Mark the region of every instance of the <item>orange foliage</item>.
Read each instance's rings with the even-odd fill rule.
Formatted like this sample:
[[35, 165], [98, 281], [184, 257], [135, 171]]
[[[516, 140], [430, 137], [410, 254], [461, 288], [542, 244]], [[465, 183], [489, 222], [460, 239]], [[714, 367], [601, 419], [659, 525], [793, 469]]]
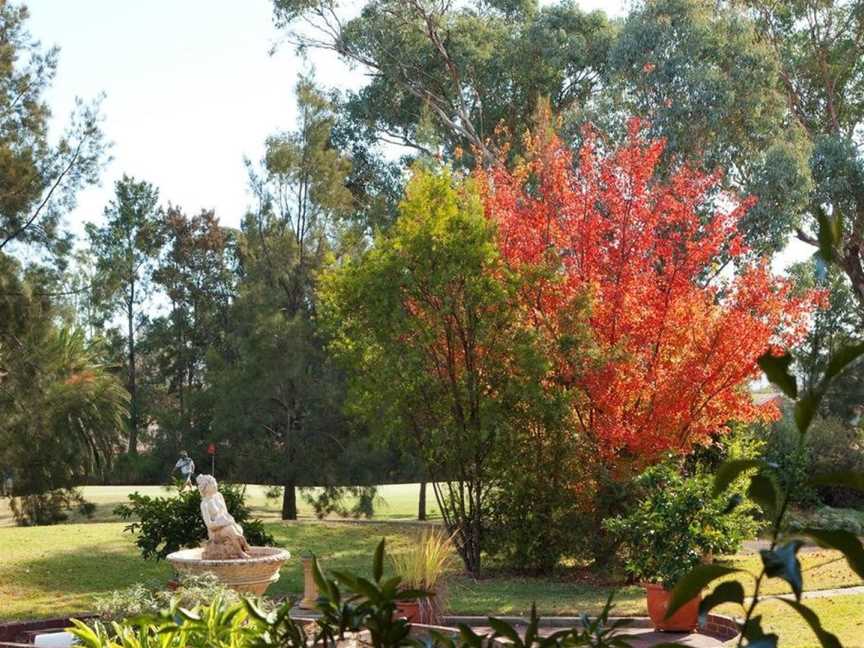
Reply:
[[[685, 452], [723, 430], [730, 421], [750, 421], [771, 416], [771, 412], [753, 405], [746, 384], [760, 374], [755, 360], [773, 345], [787, 346], [803, 334], [814, 295], [794, 295], [788, 282], [771, 274], [766, 261], [747, 260], [747, 249], [736, 227], [751, 203], [718, 191], [718, 174], [706, 175], [684, 165], [661, 177], [657, 168], [665, 143], [645, 140], [640, 122], [632, 121], [627, 144], [611, 152], [602, 151], [598, 138], [588, 131], [582, 148], [574, 155], [553, 133], [540, 131], [527, 141], [527, 159], [511, 170], [503, 163], [479, 172], [487, 216], [497, 224], [500, 249], [507, 264], [538, 278], [527, 283], [522, 295], [529, 323], [546, 334], [556, 352], [555, 380], [578, 388], [585, 396], [574, 401], [574, 417], [607, 456], [629, 454], [648, 459], [666, 451]], [[571, 367], [566, 344], [569, 305], [588, 294], [590, 300], [589, 333], [597, 347], [597, 361], [577, 368]], [[723, 267], [722, 258], [734, 262]]]

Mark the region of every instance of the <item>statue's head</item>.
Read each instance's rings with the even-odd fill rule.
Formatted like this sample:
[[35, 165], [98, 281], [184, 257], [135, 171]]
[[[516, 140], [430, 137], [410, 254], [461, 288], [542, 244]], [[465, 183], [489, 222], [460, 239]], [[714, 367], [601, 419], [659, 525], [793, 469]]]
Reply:
[[213, 476], [204, 474], [199, 474], [196, 480], [196, 483], [200, 493], [203, 496], [207, 496], [215, 493], [218, 489], [217, 482]]

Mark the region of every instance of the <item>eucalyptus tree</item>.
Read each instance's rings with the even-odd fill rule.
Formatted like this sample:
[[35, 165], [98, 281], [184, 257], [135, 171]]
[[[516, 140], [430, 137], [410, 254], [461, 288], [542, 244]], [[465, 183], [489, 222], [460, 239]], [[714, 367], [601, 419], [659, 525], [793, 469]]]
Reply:
[[608, 50], [615, 32], [602, 12], [585, 13], [570, 2], [541, 7], [536, 0], [503, 0], [454, 3], [447, 0], [368, 0], [357, 13], [351, 3], [329, 0], [274, 0], [275, 24], [286, 32], [288, 40], [302, 49], [316, 48], [333, 52], [354, 69], [367, 74], [367, 83], [357, 90], [344, 94], [343, 110], [380, 143], [394, 144], [425, 156], [442, 154], [471, 164], [475, 153], [490, 159], [497, 149], [496, 131], [504, 127], [518, 143], [531, 120], [538, 99], [548, 97], [556, 113], [580, 109], [602, 85]]
[[221, 226], [213, 211], [204, 211], [190, 217], [177, 207], [170, 207], [165, 214], [163, 252], [153, 273], [153, 280], [170, 304], [169, 313], [150, 322], [143, 342], [149, 353], [157, 389], [162, 391], [164, 398], [163, 406], [155, 408], [160, 427], [171, 428], [178, 446], [171, 448], [172, 453], [190, 444], [194, 430], [200, 443], [207, 437], [209, 416], [201, 394], [207, 387], [205, 373], [207, 353], [223, 344], [228, 324], [230, 303], [235, 293], [237, 276], [234, 271], [233, 232]]
[[60, 230], [60, 220], [65, 211], [74, 206], [77, 191], [82, 187], [97, 182], [105, 157], [106, 145], [99, 127], [98, 101], [89, 104], [79, 101], [61, 137], [54, 142], [49, 135], [48, 123], [52, 111], [45, 97], [55, 77], [59, 52], [57, 48], [44, 48], [27, 30], [28, 10], [23, 4], [4, 2], [0, 6], [0, 252], [8, 251], [12, 243], [38, 243], [52, 251], [61, 252], [68, 250], [68, 238]]
[[706, 166], [726, 169], [725, 185], [757, 198], [744, 223], [750, 244], [761, 253], [778, 251], [793, 237], [819, 251], [819, 221], [829, 223], [841, 236], [821, 252], [835, 260], [850, 281], [860, 305], [864, 309], [864, 157], [861, 152], [864, 109], [864, 4], [859, 0], [800, 0], [778, 3], [759, 0], [735, 0], [719, 3], [708, 0], [650, 0], [634, 6], [610, 54], [610, 98], [604, 105], [614, 107], [607, 114], [638, 114], [647, 117], [654, 133], [667, 139], [667, 157], [691, 161], [702, 157]]
[[128, 422], [129, 433], [127, 446], [129, 454], [136, 454], [141, 425], [136, 342], [139, 329], [147, 317], [141, 308], [153, 289], [152, 276], [163, 241], [159, 192], [152, 184], [125, 175], [115, 183], [115, 196], [104, 209], [104, 224], [87, 223], [86, 229], [91, 251], [95, 258], [98, 272], [94, 287], [105, 321], [110, 321], [114, 316], [122, 317], [125, 325], [127, 388], [131, 397]]

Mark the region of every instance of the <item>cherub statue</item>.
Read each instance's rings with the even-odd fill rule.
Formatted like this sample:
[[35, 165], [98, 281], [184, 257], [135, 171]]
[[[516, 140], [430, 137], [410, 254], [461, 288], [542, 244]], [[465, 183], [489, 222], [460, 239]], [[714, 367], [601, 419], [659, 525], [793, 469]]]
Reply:
[[249, 546], [243, 534], [243, 529], [228, 512], [223, 496], [218, 491], [216, 480], [211, 475], [201, 474], [196, 479], [197, 486], [201, 495], [201, 513], [208, 532], [209, 540], [204, 547], [202, 558], [211, 560], [245, 558], [249, 558]]

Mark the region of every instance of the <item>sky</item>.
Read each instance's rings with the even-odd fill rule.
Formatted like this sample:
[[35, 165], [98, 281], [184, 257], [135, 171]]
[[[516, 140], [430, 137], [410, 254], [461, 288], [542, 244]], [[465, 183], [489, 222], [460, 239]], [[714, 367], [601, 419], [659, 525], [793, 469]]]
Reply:
[[[298, 74], [313, 65], [318, 82], [326, 86], [360, 82], [360, 77], [331, 56], [314, 55], [309, 62], [301, 60], [286, 43], [270, 53], [281, 37], [273, 25], [271, 0], [151, 0], [144, 2], [125, 0], [29, 0], [31, 33], [46, 46], [60, 46], [57, 77], [47, 97], [54, 111], [54, 127], [60, 133], [77, 96], [87, 99], [106, 94], [102, 107], [105, 137], [112, 142], [112, 160], [103, 174], [101, 185], [83, 191], [68, 221], [74, 232], [83, 233], [83, 222], [98, 221], [113, 192], [113, 183], [125, 173], [158, 186], [163, 204], [180, 205], [188, 214], [211, 208], [225, 225], [237, 226], [250, 203], [243, 158], [259, 159], [263, 152], [263, 141], [271, 133], [292, 128], [295, 111], [294, 86]], [[620, 3], [595, 0], [581, 3], [584, 8], [618, 7]]]
[[[53, 128], [60, 133], [77, 96], [86, 100], [105, 94], [102, 109], [105, 118], [103, 129], [112, 146], [111, 159], [102, 176], [101, 185], [84, 189], [67, 221], [73, 231], [82, 235], [84, 222], [98, 222], [113, 193], [113, 183], [125, 173], [158, 186], [162, 203], [180, 206], [189, 214], [213, 208], [223, 224], [237, 227], [250, 202], [243, 158], [259, 159], [267, 135], [292, 128], [295, 112], [294, 87], [298, 74], [313, 67], [319, 84], [329, 86], [361, 83], [362, 79], [332, 56], [319, 54], [304, 62], [285, 43], [270, 53], [281, 37], [273, 25], [271, 0], [74, 0], [29, 0], [31, 34], [46, 46], [60, 46], [57, 77], [47, 97], [54, 111]], [[585, 10], [602, 8], [612, 15], [621, 15], [626, 0], [584, 0], [578, 4]], [[793, 251], [774, 262], [778, 268], [800, 254]]]

